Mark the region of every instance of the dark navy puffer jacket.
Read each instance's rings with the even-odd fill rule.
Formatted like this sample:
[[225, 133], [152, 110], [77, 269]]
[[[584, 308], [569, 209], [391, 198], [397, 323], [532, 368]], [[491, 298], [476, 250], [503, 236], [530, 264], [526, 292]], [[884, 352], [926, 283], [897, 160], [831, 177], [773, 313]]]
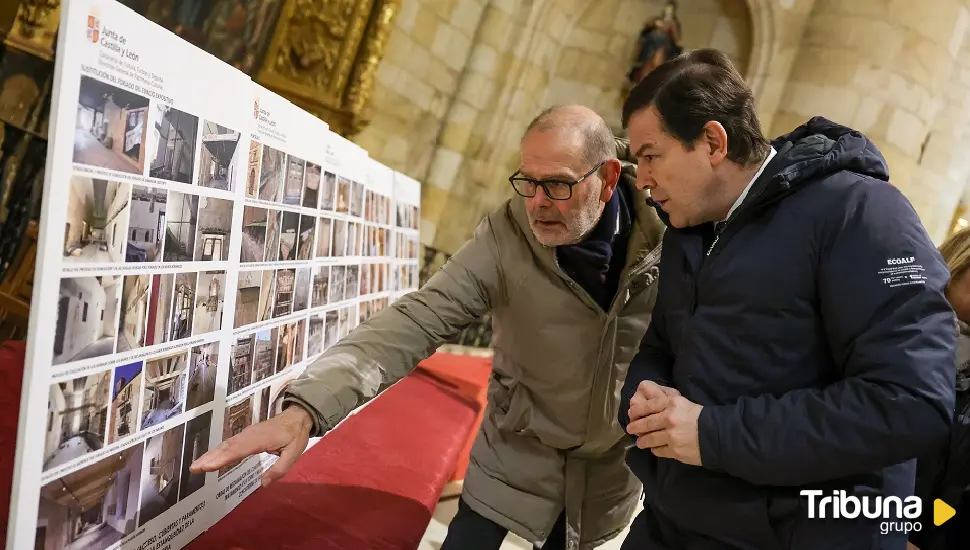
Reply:
[[645, 510], [632, 527], [624, 549], [761, 549], [826, 550], [905, 549], [906, 534], [880, 533], [887, 526], [876, 520], [809, 520], [808, 499], [800, 494], [802, 489], [845, 490], [849, 495], [906, 497], [914, 494], [915, 457], [945, 442], [954, 407], [955, 320], [944, 294], [948, 270], [909, 202], [889, 183], [887, 163], [874, 145], [864, 135], [819, 117], [772, 143], [778, 153], [752, 187], [744, 201], [714, 238], [712, 225], [666, 230], [660, 267], [659, 296], [648, 331], [630, 368], [622, 394], [620, 421], [626, 427], [629, 401], [639, 381], [649, 380], [678, 389], [687, 399], [705, 406], [698, 421], [702, 468], [656, 457], [648, 450], [631, 449], [626, 460], [645, 488]]

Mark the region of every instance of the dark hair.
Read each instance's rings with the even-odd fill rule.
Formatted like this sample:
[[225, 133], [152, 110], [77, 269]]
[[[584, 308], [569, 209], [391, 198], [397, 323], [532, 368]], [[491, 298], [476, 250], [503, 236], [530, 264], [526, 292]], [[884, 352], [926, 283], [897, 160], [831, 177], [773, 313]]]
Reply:
[[710, 121], [718, 121], [725, 129], [728, 140], [727, 159], [742, 165], [749, 165], [762, 161], [769, 151], [769, 141], [764, 137], [755, 109], [753, 95], [725, 53], [715, 49], [698, 49], [681, 55], [655, 68], [632, 89], [623, 106], [622, 118], [623, 128], [627, 128], [631, 117], [642, 110], [655, 106], [664, 130], [690, 149], [703, 132], [704, 125]]

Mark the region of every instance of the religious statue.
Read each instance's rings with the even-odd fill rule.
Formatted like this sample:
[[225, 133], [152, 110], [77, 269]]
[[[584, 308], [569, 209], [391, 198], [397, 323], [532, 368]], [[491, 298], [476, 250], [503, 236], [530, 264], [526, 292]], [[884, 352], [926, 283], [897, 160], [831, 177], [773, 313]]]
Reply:
[[628, 74], [629, 85], [635, 85], [653, 69], [680, 54], [682, 50], [681, 39], [681, 26], [676, 13], [676, 1], [668, 0], [665, 5], [661, 16], [649, 20], [642, 29], [637, 42], [636, 57]]

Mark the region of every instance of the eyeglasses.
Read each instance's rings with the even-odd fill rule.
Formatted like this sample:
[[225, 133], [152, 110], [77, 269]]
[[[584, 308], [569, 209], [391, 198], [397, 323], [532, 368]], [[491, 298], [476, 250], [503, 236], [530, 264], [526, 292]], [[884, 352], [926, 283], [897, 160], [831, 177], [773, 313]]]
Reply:
[[573, 186], [581, 183], [605, 164], [606, 161], [602, 161], [575, 181], [566, 181], [554, 179], [544, 180], [538, 180], [521, 175], [518, 170], [508, 179], [518, 195], [529, 198], [536, 196], [538, 187], [542, 187], [547, 197], [553, 200], [567, 200], [571, 198]]

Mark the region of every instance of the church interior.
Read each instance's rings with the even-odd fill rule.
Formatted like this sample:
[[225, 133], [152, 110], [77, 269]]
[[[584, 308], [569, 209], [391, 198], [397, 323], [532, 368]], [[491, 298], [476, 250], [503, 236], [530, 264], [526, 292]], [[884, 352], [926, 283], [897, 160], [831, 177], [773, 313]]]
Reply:
[[[726, 52], [754, 93], [758, 114], [768, 138], [784, 134], [818, 114], [865, 133], [888, 159], [892, 182], [912, 204], [935, 244], [970, 224], [970, 156], [962, 149], [970, 130], [970, 1], [958, 0], [342, 0], [122, 0], [131, 9], [252, 77], [255, 81], [316, 116], [385, 165], [421, 182], [418, 278], [422, 284], [469, 238], [483, 216], [514, 195], [507, 178], [519, 167], [519, 139], [530, 120], [547, 106], [576, 102], [596, 110], [622, 138], [621, 107], [632, 85], [657, 65], [683, 51], [710, 46]], [[26, 337], [37, 245], [60, 7], [60, 0], [11, 0], [0, 3], [0, 327], [3, 339], [22, 340]], [[91, 179], [73, 182], [69, 192], [85, 196], [88, 212], [76, 212], [65, 243], [65, 256], [120, 259], [127, 239], [129, 263], [155, 256], [225, 256], [226, 216], [214, 202], [201, 205], [177, 192], [152, 198], [145, 189], [130, 206], [113, 204], [117, 183]], [[132, 348], [220, 328], [209, 316], [220, 309], [227, 292], [220, 276], [209, 274], [195, 282], [169, 279], [189, 305], [152, 314], [159, 304], [149, 303], [143, 280], [77, 279], [77, 287], [101, 295], [98, 305], [119, 321], [93, 324], [82, 349], [58, 349], [59, 357], [105, 354], [116, 336]], [[203, 155], [204, 186], [223, 189], [239, 178], [231, 169], [239, 136], [204, 120], [203, 149], [196, 153], [178, 143], [147, 152], [144, 144], [113, 140], [113, 149], [89, 130], [75, 156], [102, 155], [127, 171], [139, 166], [188, 182], [194, 153]], [[418, 549], [438, 550], [455, 511], [468, 451], [481, 412], [458, 412], [454, 403], [435, 413], [464, 423], [447, 472], [431, 475], [438, 492], [416, 505], [402, 504], [394, 525], [418, 522]], [[487, 313], [442, 349], [462, 358], [464, 372], [455, 375], [433, 361], [412, 389], [421, 395], [435, 376], [448, 377], [475, 402], [485, 402], [480, 381], [488, 378], [491, 326]], [[146, 364], [138, 379], [144, 384], [141, 423], [150, 425], [183, 408], [185, 356]], [[300, 345], [274, 329], [226, 349], [234, 373], [229, 394], [250, 384], [249, 365], [286, 361], [285, 345]], [[163, 473], [148, 479], [157, 497], [152, 513], [162, 513], [191, 482], [167, 431], [136, 451], [167, 459]], [[50, 437], [49, 461], [75, 440], [94, 449], [136, 415], [122, 422], [75, 418]], [[275, 193], [299, 204], [288, 179], [304, 165], [286, 165], [268, 147], [263, 153], [263, 174], [247, 174], [247, 194]], [[69, 482], [110, 488], [83, 490], [84, 502], [99, 511], [111, 491], [128, 491], [119, 481], [130, 458], [126, 452], [111, 472], [82, 472]], [[278, 299], [275, 312], [259, 292], [259, 280], [239, 279], [237, 291], [250, 304], [234, 314], [264, 321], [291, 307]], [[178, 140], [175, 127], [199, 122], [178, 111], [150, 113], [145, 105], [131, 105], [143, 124], [161, 121], [166, 141]], [[79, 106], [77, 117], [91, 127], [121, 108], [92, 100]], [[233, 408], [224, 429], [230, 436], [254, 422], [252, 406]], [[298, 255], [297, 217], [277, 239], [280, 256]], [[293, 292], [293, 271], [268, 272], [277, 296]], [[336, 485], [325, 501], [337, 508], [349, 498], [376, 499]], [[263, 261], [263, 243], [246, 234], [243, 261]], [[111, 234], [111, 220], [123, 214], [140, 228], [127, 236]], [[133, 515], [111, 508], [118, 534], [132, 532]], [[50, 493], [42, 502], [50, 511], [60, 507], [63, 495]], [[246, 208], [245, 219], [265, 223], [266, 211]], [[314, 274], [312, 305], [328, 282]], [[391, 407], [405, 389], [396, 387], [378, 407]], [[50, 388], [62, 402], [70, 401], [69, 385]], [[328, 449], [319, 454], [347, 467], [339, 451]], [[273, 416], [280, 403], [269, 399], [261, 418]], [[532, 548], [511, 536], [503, 548]], [[158, 244], [163, 231], [176, 237], [161, 251]], [[349, 441], [351, 421], [332, 444]], [[309, 329], [330, 332], [336, 324], [320, 322]], [[88, 320], [58, 320], [71, 330]], [[429, 464], [416, 459], [406, 467], [415, 472]], [[80, 291], [62, 288], [66, 302]], [[348, 518], [337, 513], [325, 526]], [[391, 443], [402, 435], [382, 432]], [[96, 403], [108, 402], [102, 387]]]

